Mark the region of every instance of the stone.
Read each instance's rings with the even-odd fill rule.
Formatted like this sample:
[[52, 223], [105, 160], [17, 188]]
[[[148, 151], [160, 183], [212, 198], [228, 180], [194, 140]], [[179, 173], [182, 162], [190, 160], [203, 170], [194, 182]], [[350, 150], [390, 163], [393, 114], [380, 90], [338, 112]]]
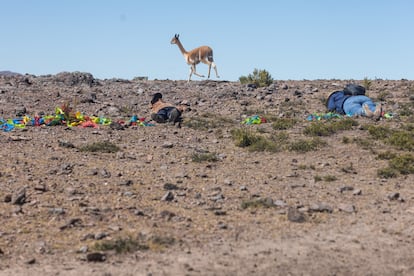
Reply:
[[292, 222], [301, 223], [305, 222], [306, 219], [304, 214], [298, 210], [299, 209], [293, 207], [289, 207], [288, 209], [287, 216], [288, 220]]

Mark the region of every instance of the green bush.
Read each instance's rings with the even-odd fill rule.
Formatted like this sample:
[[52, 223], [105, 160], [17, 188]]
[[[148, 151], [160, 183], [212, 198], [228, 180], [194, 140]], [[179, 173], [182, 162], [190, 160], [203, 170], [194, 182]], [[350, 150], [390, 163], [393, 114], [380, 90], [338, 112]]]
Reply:
[[239, 128], [237, 129], [232, 129], [231, 132], [232, 138], [236, 146], [246, 148], [251, 151], [255, 151], [257, 152], [262, 151], [273, 152], [277, 152], [281, 150], [280, 139], [282, 139], [281, 137], [285, 137], [283, 139], [286, 139], [286, 135], [281, 134], [281, 136], [276, 136], [269, 139], [262, 135], [258, 134], [246, 129]]
[[397, 156], [394, 158], [390, 160], [390, 168], [396, 170], [400, 173], [405, 175], [410, 174], [414, 174], [414, 155], [408, 154], [402, 154], [404, 155]]
[[113, 143], [106, 141], [103, 142], [97, 142], [90, 144], [88, 144], [78, 149], [81, 151], [84, 152], [94, 152], [113, 153], [117, 152], [121, 149]]
[[389, 168], [382, 168], [384, 169], [380, 169], [377, 171], [377, 175], [380, 177], [388, 179], [388, 178], [392, 178], [397, 177], [398, 173], [395, 169]]
[[258, 87], [265, 87], [270, 85], [273, 81], [273, 79], [268, 71], [264, 70], [254, 69], [253, 73], [248, 75], [249, 76], [240, 76], [239, 80], [241, 84], [254, 84]]
[[397, 131], [393, 133], [392, 133], [390, 137], [386, 140], [386, 142], [397, 148], [401, 150], [414, 151], [414, 134], [413, 132], [403, 131]]
[[370, 90], [372, 83], [372, 81], [366, 77], [365, 77], [363, 81], [362, 87], [363, 86], [364, 86], [366, 90]]
[[391, 135], [392, 131], [389, 127], [379, 126], [370, 125], [369, 127], [368, 125], [368, 131], [371, 136], [376, 140], [381, 140], [385, 139]]
[[275, 207], [275, 206], [272, 199], [268, 198], [265, 198], [261, 199], [257, 199], [244, 201], [241, 203], [241, 207], [242, 209], [253, 208], [266, 208]]
[[414, 156], [410, 154], [396, 155], [395, 155], [391, 153], [385, 155], [385, 159], [391, 158], [389, 160], [389, 167], [381, 169], [379, 169], [377, 173], [379, 177], [388, 178], [397, 177], [399, 173], [400, 174], [404, 175], [413, 174], [414, 174]]
[[193, 153], [191, 159], [192, 157], [192, 161], [197, 163], [206, 162], [216, 162], [219, 160], [216, 154], [217, 153]]
[[188, 118], [183, 122], [184, 126], [197, 130], [201, 130], [218, 129], [228, 125], [230, 125], [234, 123], [232, 119], [216, 114], [210, 113], [205, 113], [194, 117]]
[[123, 253], [134, 252], [140, 250], [148, 250], [149, 246], [140, 242], [140, 241], [137, 240], [129, 237], [127, 238], [118, 238], [114, 240], [102, 241], [98, 242], [94, 244], [94, 249], [100, 251], [105, 251], [114, 250], [117, 254]]
[[297, 121], [295, 119], [291, 118], [276, 118], [272, 124], [272, 128], [276, 130], [286, 130], [291, 128], [295, 125]]
[[298, 140], [291, 143], [288, 147], [289, 151], [293, 151], [301, 153], [303, 153], [316, 150], [321, 146], [326, 145], [326, 142], [325, 142], [318, 137], [308, 140], [302, 139], [298, 139]]
[[358, 126], [358, 122], [355, 120], [351, 118], [346, 118], [342, 120], [334, 120], [327, 122], [323, 121], [319, 121], [313, 122], [303, 130], [304, 134], [311, 136], [329, 136], [334, 134], [338, 132], [339, 131], [347, 130], [351, 130], [354, 126]]

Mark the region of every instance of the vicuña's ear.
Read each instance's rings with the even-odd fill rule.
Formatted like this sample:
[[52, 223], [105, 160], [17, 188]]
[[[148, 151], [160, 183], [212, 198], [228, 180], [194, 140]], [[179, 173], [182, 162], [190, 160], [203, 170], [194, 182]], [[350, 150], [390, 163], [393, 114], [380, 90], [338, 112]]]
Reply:
[[179, 34], [175, 34], [175, 38], [178, 39], [179, 38]]

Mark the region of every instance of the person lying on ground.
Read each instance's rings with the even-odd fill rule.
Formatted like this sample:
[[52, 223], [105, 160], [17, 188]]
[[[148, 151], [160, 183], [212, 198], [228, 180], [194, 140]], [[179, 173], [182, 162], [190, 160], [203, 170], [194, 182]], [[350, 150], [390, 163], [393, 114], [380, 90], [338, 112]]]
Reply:
[[381, 118], [383, 112], [381, 103], [375, 103], [372, 99], [365, 95], [365, 89], [363, 86], [352, 84], [348, 84], [344, 89], [340, 91], [336, 91], [330, 94], [327, 101], [327, 107], [329, 111], [334, 112], [341, 114], [345, 114], [349, 116], [363, 116], [375, 119], [377, 120]]
[[177, 106], [170, 103], [166, 102], [162, 99], [162, 95], [163, 94], [159, 93], [154, 94], [150, 104], [151, 119], [158, 123], [166, 123], [168, 122], [173, 124], [178, 123], [180, 124], [182, 120], [182, 114], [186, 108], [185, 106]]

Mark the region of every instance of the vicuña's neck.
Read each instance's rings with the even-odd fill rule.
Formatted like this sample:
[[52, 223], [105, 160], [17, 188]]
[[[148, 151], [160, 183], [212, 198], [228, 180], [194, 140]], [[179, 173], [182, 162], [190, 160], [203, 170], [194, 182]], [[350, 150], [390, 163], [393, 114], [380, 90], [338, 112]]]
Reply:
[[183, 55], [187, 53], [187, 52], [184, 48], [180, 41], [178, 40], [177, 39], [177, 43], [176, 43], [180, 50]]

